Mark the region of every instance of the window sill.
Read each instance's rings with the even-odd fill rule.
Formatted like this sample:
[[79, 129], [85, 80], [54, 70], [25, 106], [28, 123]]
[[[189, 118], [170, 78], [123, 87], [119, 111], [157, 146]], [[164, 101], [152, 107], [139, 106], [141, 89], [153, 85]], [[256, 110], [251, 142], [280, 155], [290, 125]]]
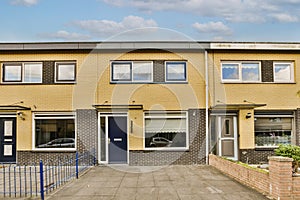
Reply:
[[255, 146], [255, 150], [258, 151], [272, 151], [277, 148], [279, 147], [277, 146]]
[[157, 151], [162, 152], [189, 152], [189, 149], [187, 148], [144, 148], [144, 150], [142, 151], [147, 152], [153, 152]]
[[233, 82], [221, 81], [222, 84], [296, 84], [296, 82]]
[[57, 149], [53, 148], [48, 148], [50, 149], [42, 148], [44, 149], [40, 148], [42, 149], [33, 149], [32, 152], [76, 152], [76, 148], [67, 148], [63, 149], [63, 148], [58, 149], [57, 147]]

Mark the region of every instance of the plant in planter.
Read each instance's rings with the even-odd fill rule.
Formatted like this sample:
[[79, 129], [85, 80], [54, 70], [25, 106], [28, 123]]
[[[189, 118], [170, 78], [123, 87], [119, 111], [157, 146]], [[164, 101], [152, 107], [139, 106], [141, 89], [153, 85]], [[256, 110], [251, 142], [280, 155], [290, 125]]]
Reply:
[[279, 148], [278, 148], [274, 150], [276, 155], [286, 157], [293, 158], [293, 163], [292, 165], [293, 169], [293, 173], [299, 172], [298, 171], [298, 169], [300, 165], [300, 147], [298, 146], [292, 145], [288, 144], [290, 145], [279, 145]]

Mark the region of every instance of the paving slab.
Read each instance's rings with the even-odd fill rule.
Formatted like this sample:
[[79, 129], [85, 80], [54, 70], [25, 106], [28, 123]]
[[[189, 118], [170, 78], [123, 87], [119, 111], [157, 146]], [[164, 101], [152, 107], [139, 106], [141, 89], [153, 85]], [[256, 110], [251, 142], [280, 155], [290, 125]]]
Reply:
[[245, 186], [226, 176], [217, 170], [210, 166], [196, 165], [175, 165], [155, 167], [141, 167], [122, 165], [115, 165], [113, 166], [98, 166], [94, 167], [78, 179], [72, 181], [51, 194], [45, 197], [49, 200], [87, 199], [134, 200], [146, 199], [157, 200], [191, 200], [195, 199], [200, 200], [227, 200], [253, 200], [267, 200], [268, 198], [254, 190]]

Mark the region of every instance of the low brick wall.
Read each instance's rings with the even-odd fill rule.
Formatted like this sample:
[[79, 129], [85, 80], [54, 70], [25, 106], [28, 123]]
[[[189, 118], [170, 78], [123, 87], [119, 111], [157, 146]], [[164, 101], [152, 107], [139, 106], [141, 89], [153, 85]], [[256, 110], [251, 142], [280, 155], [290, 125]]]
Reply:
[[269, 194], [269, 173], [267, 172], [262, 172], [253, 168], [247, 167], [244, 166], [234, 162], [232, 162], [223, 158], [221, 158], [215, 155], [209, 155], [209, 165], [213, 166], [221, 171], [226, 174], [240, 182], [246, 185], [256, 189], [261, 192], [265, 194]]
[[213, 166], [219, 170], [233, 178], [241, 183], [257, 190], [262, 193], [271, 197], [275, 199], [280, 199], [293, 200], [300, 199], [300, 177], [292, 177], [292, 159], [283, 157], [279, 157], [275, 156], [269, 158], [269, 172], [254, 168], [248, 166], [224, 159], [215, 155], [209, 155], [209, 165]]

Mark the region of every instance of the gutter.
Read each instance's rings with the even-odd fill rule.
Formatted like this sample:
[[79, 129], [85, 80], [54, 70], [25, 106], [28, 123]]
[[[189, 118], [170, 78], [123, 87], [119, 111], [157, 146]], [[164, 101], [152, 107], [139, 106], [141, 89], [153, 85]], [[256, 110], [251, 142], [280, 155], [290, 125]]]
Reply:
[[208, 54], [206, 49], [205, 52], [205, 89], [206, 95], [205, 93], [206, 110], [206, 119], [205, 121], [206, 127], [205, 131], [206, 129], [206, 164], [209, 164], [209, 131], [209, 88], [208, 65]]

